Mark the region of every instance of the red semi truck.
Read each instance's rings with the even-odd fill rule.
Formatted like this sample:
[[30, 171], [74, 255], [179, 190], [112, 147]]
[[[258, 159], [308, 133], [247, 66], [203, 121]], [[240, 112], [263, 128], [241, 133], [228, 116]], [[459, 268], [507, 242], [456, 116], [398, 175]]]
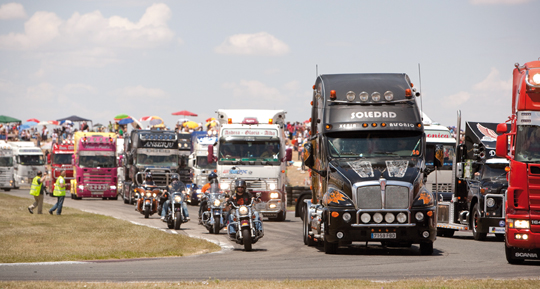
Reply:
[[49, 193], [53, 194], [52, 193], [54, 190], [54, 185], [57, 179], [60, 175], [62, 171], [66, 170], [66, 183], [67, 185], [66, 190], [70, 190], [70, 180], [73, 179], [73, 171], [72, 158], [74, 151], [74, 145], [72, 140], [66, 140], [58, 143], [53, 143], [51, 149], [51, 153], [47, 157], [47, 162], [50, 166], [50, 173], [51, 179], [47, 179], [47, 185]]
[[512, 103], [512, 114], [509, 119], [511, 130], [507, 133], [507, 123], [500, 123], [497, 128], [497, 133], [501, 134], [497, 139], [496, 155], [509, 159], [509, 164], [507, 178], [509, 183], [507, 193], [505, 226], [506, 230], [505, 245], [507, 261], [512, 264], [518, 264], [527, 259], [540, 260], [540, 113], [540, 61], [533, 61], [521, 65], [517, 64], [513, 72]]

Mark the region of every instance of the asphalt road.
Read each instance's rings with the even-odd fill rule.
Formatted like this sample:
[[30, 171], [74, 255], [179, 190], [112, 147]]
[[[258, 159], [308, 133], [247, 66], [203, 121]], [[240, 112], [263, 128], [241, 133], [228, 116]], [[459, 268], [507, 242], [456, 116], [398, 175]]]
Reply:
[[[304, 246], [302, 239], [302, 223], [300, 218], [295, 218], [293, 212], [289, 212], [285, 222], [276, 222], [264, 221], [265, 236], [253, 246], [253, 251], [245, 252], [241, 246], [231, 243], [227, 238], [223, 229], [219, 235], [209, 234], [205, 228], [196, 223], [198, 207], [188, 206], [192, 221], [183, 225], [177, 233], [210, 240], [221, 245], [224, 249], [217, 253], [185, 257], [79, 262], [62, 262], [50, 263], [0, 264], [0, 280], [113, 281], [180, 281], [217, 279], [221, 280], [244, 279], [333, 279], [340, 278], [382, 280], [395, 280], [415, 278], [538, 278], [540, 274], [540, 262], [527, 262], [523, 265], [511, 265], [507, 263], [504, 254], [504, 243], [496, 241], [493, 236], [488, 235], [488, 240], [483, 242], [474, 241], [470, 232], [457, 232], [453, 238], [439, 237], [434, 245], [434, 254], [430, 256], [421, 256], [417, 245], [407, 248], [383, 248], [377, 243], [340, 248], [337, 255], [326, 255], [321, 248]], [[156, 214], [148, 219], [134, 210], [134, 206], [124, 204], [122, 200], [106, 201], [99, 199], [73, 200], [67, 197], [64, 205], [86, 211], [110, 216], [157, 228], [171, 232]], [[30, 197], [27, 190], [16, 190], [8, 193], [18, 196]], [[46, 196], [45, 201], [53, 204], [55, 199]]]

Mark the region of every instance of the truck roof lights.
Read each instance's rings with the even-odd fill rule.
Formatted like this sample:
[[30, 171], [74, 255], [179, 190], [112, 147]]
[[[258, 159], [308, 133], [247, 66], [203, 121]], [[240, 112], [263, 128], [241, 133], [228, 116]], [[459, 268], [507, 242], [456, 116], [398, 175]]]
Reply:
[[381, 127], [385, 127], [388, 125], [385, 123], [381, 123]]
[[327, 131], [328, 130], [332, 129], [332, 125], [331, 124], [327, 124], [326, 127]]
[[392, 101], [394, 97], [393, 92], [389, 91], [386, 91], [384, 94], [385, 100], [388, 101]]
[[412, 90], [408, 88], [406, 89], [405, 90], [405, 94], [406, 98], [411, 98], [412, 96]]
[[330, 93], [330, 99], [332, 100], [336, 100], [336, 92], [335, 90], [331, 90]]
[[228, 118], [228, 124], [232, 124], [232, 118]]
[[362, 102], [366, 102], [368, 100], [369, 96], [370, 95], [366, 92], [364, 91], [359, 94], [359, 98]]
[[273, 124], [273, 119], [269, 119], [268, 123], [271, 124]]
[[372, 127], [377, 127], [377, 123], [372, 123]]
[[371, 96], [372, 100], [376, 102], [380, 101], [381, 97], [380, 93], [378, 92], [373, 92]]
[[356, 96], [356, 95], [354, 91], [349, 91], [348, 93], [347, 91], [346, 97], [348, 101], [354, 101]]
[[362, 125], [364, 128], [368, 127], [368, 124], [367, 123], [363, 123]]

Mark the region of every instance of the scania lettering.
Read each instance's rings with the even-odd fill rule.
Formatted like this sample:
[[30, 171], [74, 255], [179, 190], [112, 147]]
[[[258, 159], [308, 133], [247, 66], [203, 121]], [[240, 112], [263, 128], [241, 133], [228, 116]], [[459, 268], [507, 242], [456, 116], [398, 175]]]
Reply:
[[15, 188], [18, 188], [22, 185], [30, 186], [33, 179], [36, 176], [38, 171], [45, 172], [45, 161], [43, 153], [41, 149], [35, 146], [33, 142], [22, 141], [20, 142], [10, 142], [13, 150]]
[[[505, 242], [506, 257], [508, 262], [512, 264], [522, 263], [527, 259], [539, 260], [540, 248], [540, 188], [538, 184], [540, 184], [540, 61], [532, 61], [522, 65], [516, 64], [513, 74], [512, 99], [512, 114], [508, 120], [509, 124], [502, 123], [497, 126], [497, 132], [501, 134], [497, 139], [496, 155], [501, 157], [505, 157], [509, 160], [508, 173], [508, 188], [506, 197]], [[509, 126], [510, 132], [506, 133]]]
[[422, 121], [415, 97], [419, 95], [406, 74], [337, 74], [318, 76], [313, 89], [313, 97], [311, 113], [311, 135], [304, 147], [304, 162], [311, 171], [311, 199], [305, 201], [305, 208], [298, 211], [303, 213], [303, 235], [305, 244], [310, 246], [322, 244], [326, 254], [335, 254], [340, 246], [347, 246], [356, 242], [367, 245], [376, 242], [386, 246], [409, 246], [419, 243], [421, 255], [431, 255], [436, 237], [436, 209], [434, 195], [423, 186], [425, 146], [426, 142]]
[[[124, 139], [124, 151], [123, 162], [125, 173], [125, 181], [122, 186], [124, 203], [129, 204], [135, 203], [138, 197], [135, 191], [134, 187], [141, 184], [144, 180], [144, 174], [151, 172], [154, 181], [159, 188], [165, 188], [170, 182], [171, 174], [179, 172], [180, 164], [187, 164], [187, 156], [185, 152], [179, 150], [179, 134], [172, 131], [144, 130], [132, 130], [129, 136]], [[185, 158], [180, 158], [183, 152], [186, 156]], [[190, 145], [186, 145], [189, 151]], [[181, 179], [183, 174], [180, 174]]]
[[[217, 113], [217, 120], [220, 124], [220, 132], [216, 150], [217, 160], [217, 173], [220, 183], [221, 189], [232, 192], [235, 178], [247, 181], [247, 189], [254, 194], [261, 193], [261, 202], [254, 207], [265, 217], [283, 222], [286, 218], [286, 210], [287, 198], [285, 189], [286, 179], [285, 171], [286, 165], [285, 158], [285, 140], [284, 129], [286, 112], [282, 110], [266, 110], [246, 109], [231, 110], [219, 109]], [[214, 146], [209, 145], [209, 156], [214, 155]], [[214, 161], [213, 157], [209, 157], [209, 161]]]
[[117, 180], [117, 173], [118, 161], [116, 157], [116, 133], [75, 132], [74, 137], [73, 168], [73, 178], [71, 181], [71, 198], [76, 199], [89, 198], [118, 199]]
[[60, 143], [54, 142], [51, 147], [51, 153], [47, 157], [47, 162], [50, 166], [50, 173], [49, 171], [50, 178], [46, 182], [49, 193], [53, 194], [52, 193], [57, 179], [60, 175], [62, 171], [66, 171], [66, 191], [71, 191], [71, 180], [74, 179], [73, 174], [73, 167], [72, 162], [74, 150], [74, 144], [73, 140], [66, 140]]
[[0, 189], [3, 189], [5, 191], [9, 191], [15, 187], [14, 174], [13, 157], [13, 153], [11, 145], [3, 140], [0, 140]]

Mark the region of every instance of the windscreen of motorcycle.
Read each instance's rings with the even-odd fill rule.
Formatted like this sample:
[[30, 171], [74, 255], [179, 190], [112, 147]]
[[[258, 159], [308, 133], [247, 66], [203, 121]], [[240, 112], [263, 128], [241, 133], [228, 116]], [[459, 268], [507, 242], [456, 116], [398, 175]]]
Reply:
[[181, 182], [178, 181], [171, 183], [170, 188], [171, 186], [171, 192], [181, 192], [186, 190], [186, 188], [184, 184]]

